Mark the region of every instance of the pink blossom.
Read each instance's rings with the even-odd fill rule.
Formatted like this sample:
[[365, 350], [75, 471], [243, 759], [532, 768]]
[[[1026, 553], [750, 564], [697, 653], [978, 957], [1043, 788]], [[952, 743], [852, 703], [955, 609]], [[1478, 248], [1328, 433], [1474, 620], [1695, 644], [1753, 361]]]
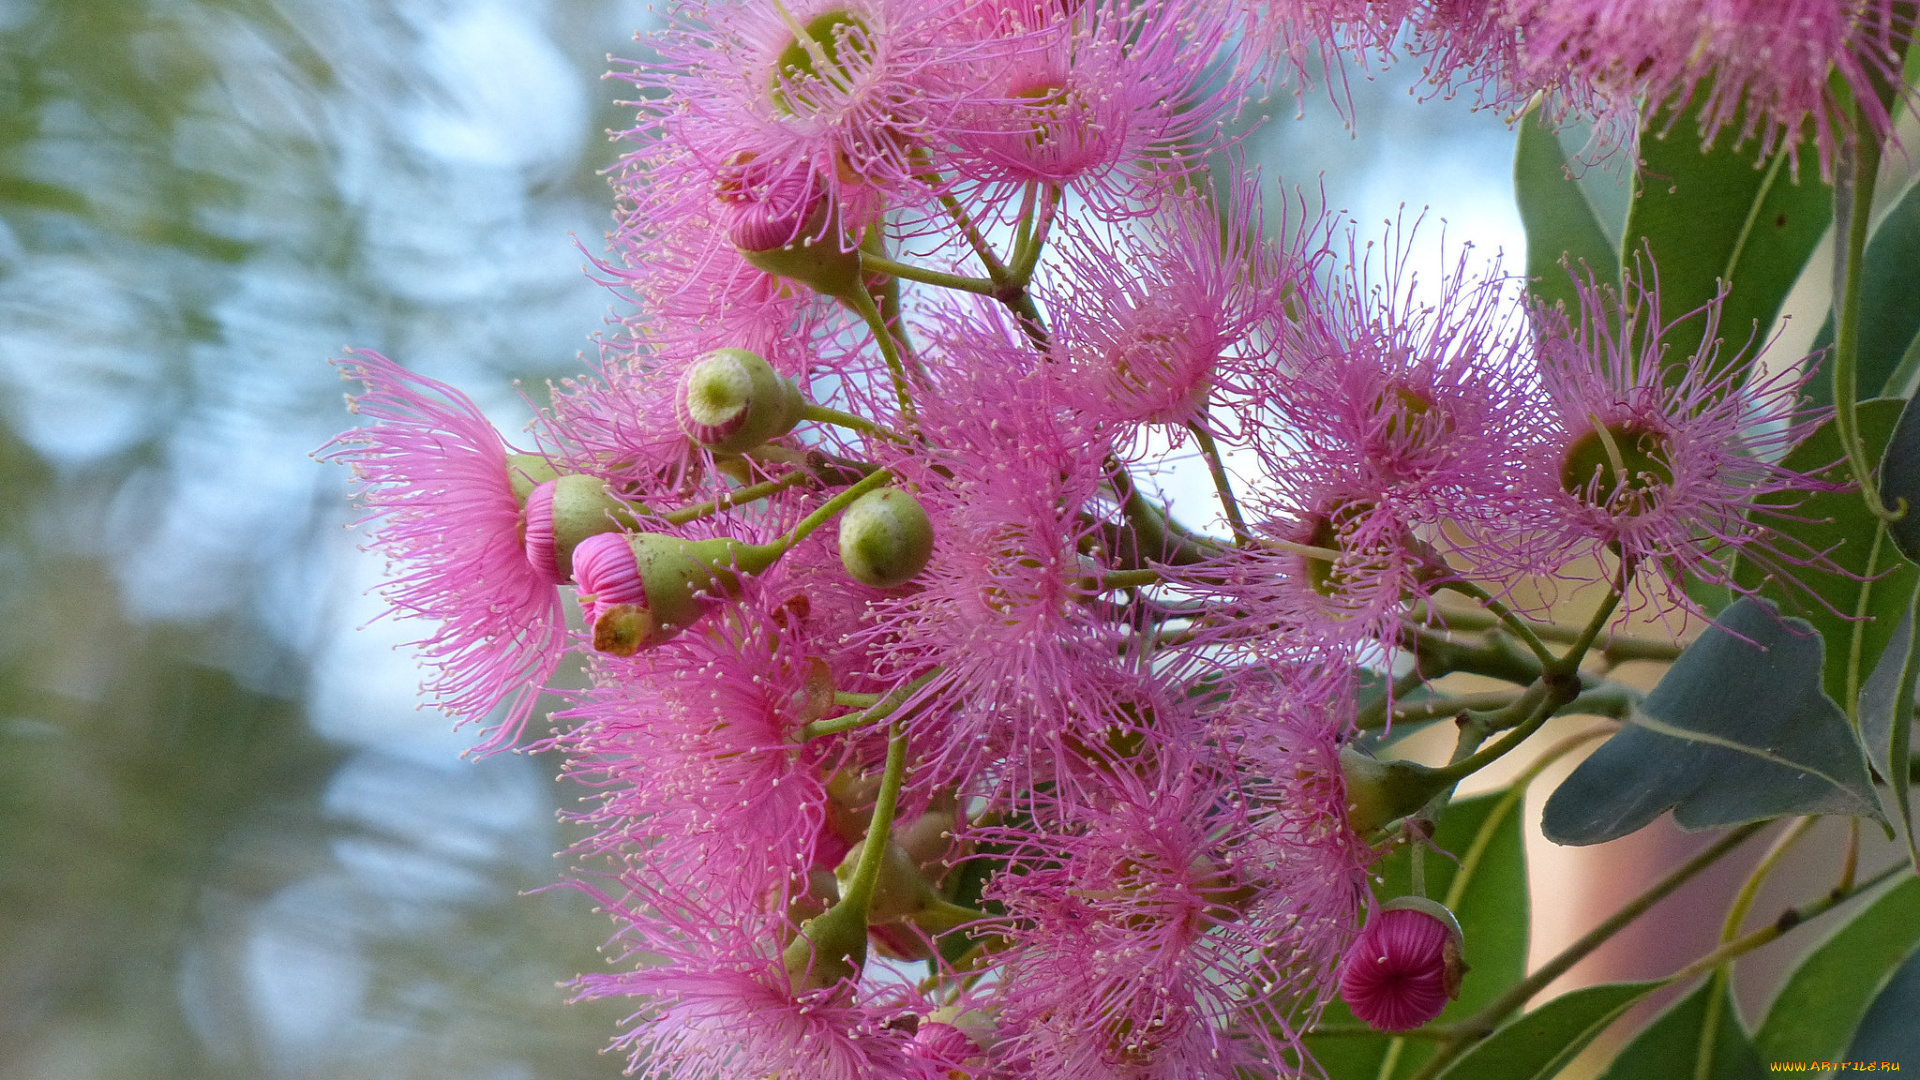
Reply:
[[1525, 326], [1519, 318], [1519, 282], [1501, 275], [1497, 260], [1481, 272], [1470, 269], [1471, 244], [1433, 282], [1421, 282], [1412, 267], [1415, 227], [1390, 226], [1380, 260], [1350, 232], [1344, 266], [1330, 281], [1303, 286], [1280, 349], [1281, 369], [1258, 381], [1271, 389], [1262, 404], [1273, 416], [1270, 429], [1278, 435], [1258, 444], [1267, 486], [1277, 494], [1295, 492], [1288, 510], [1311, 513], [1329, 496], [1379, 507], [1407, 528], [1500, 513], [1538, 425], [1532, 415], [1536, 388]]
[[365, 392], [350, 398], [352, 410], [372, 423], [341, 435], [324, 450], [323, 457], [352, 465], [361, 503], [369, 511], [360, 524], [377, 523], [372, 545], [402, 567], [383, 589], [397, 613], [439, 621], [436, 632], [414, 644], [438, 673], [424, 688], [440, 707], [466, 722], [483, 720], [501, 701], [512, 699], [506, 715], [477, 748], [485, 754], [516, 740], [542, 689], [569, 644], [555, 582], [529, 565], [521, 541], [521, 508], [510, 473], [509, 448], [471, 400], [449, 386], [412, 373], [375, 352], [357, 351], [337, 363], [346, 377], [365, 383]]
[[792, 929], [783, 916], [738, 917], [709, 908], [698, 891], [647, 889], [625, 902], [587, 887], [620, 923], [649, 928], [643, 938], [626, 941], [637, 967], [625, 972], [581, 976], [574, 984], [581, 998], [628, 996], [643, 999], [632, 1028], [614, 1044], [631, 1055], [632, 1068], [643, 1077], [670, 1080], [950, 1080], [942, 1063], [918, 1052], [913, 1042], [914, 1020], [929, 1008], [901, 988], [853, 988], [843, 985], [795, 994], [779, 952]]
[[996, 957], [999, 980], [994, 989], [1003, 1033], [998, 1057], [1015, 1073], [1040, 1079], [1235, 1077], [1262, 1062], [1277, 1063], [1300, 995], [1318, 992], [1311, 982], [1299, 980], [1299, 955], [1332, 951], [1314, 939], [1327, 935], [1328, 927], [1301, 919], [1295, 900], [1267, 870], [1250, 807], [1220, 763], [1170, 749], [1156, 764], [1141, 762], [1139, 772], [1105, 773], [1106, 786], [1082, 803], [1061, 807], [1058, 829], [1040, 835], [1012, 830], [980, 834], [1012, 845], [1014, 864], [989, 885], [988, 895], [1006, 905], [1008, 949]]
[[986, 206], [1005, 204], [1019, 185], [1038, 182], [1065, 186], [1085, 198], [1092, 212], [1111, 217], [1133, 217], [1172, 187], [1172, 174], [1196, 167], [1221, 141], [1219, 122], [1239, 105], [1247, 84], [1216, 65], [1234, 25], [1229, 5], [1196, 6], [1165, 2], [1129, 5], [1106, 0], [1067, 5], [1037, 3], [1007, 19], [1015, 29], [1038, 31], [1010, 46], [992, 64], [989, 85], [995, 92], [963, 109], [951, 128], [952, 163], [962, 175], [984, 186], [975, 198]]
[[814, 867], [827, 813], [826, 781], [847, 751], [825, 739], [801, 745], [799, 728], [827, 711], [836, 681], [834, 670], [796, 631], [783, 589], [759, 589], [687, 632], [630, 660], [600, 658], [593, 664], [594, 686], [556, 717], [574, 723], [555, 743], [571, 758], [570, 773], [598, 792], [595, 807], [579, 817], [599, 830], [576, 851], [616, 859], [624, 879], [695, 884], [717, 907], [784, 909], [786, 893]]
[[969, 360], [939, 367], [922, 425], [930, 445], [889, 464], [914, 485], [934, 527], [933, 559], [909, 590], [874, 601], [864, 644], [878, 657], [879, 673], [903, 681], [937, 671], [920, 697], [952, 705], [915, 719], [915, 730], [926, 735], [935, 773], [964, 775], [997, 758], [1022, 777], [1066, 775], [1112, 732], [1129, 729], [1143, 706], [1164, 694], [1148, 664], [1101, 608], [1100, 563], [1082, 556], [1099, 538], [1098, 525], [1080, 512], [1099, 492], [1108, 444], [1095, 428], [1056, 403], [1054, 385], [1006, 335], [1016, 334], [1009, 325], [956, 321], [943, 348]]
[[1061, 283], [1045, 293], [1066, 362], [1057, 370], [1070, 405], [1089, 419], [1116, 423], [1187, 425], [1201, 420], [1206, 403], [1227, 370], [1246, 367], [1274, 346], [1270, 332], [1278, 299], [1296, 289], [1311, 261], [1293, 252], [1283, 255], [1262, 239], [1258, 176], [1237, 180], [1222, 201], [1192, 196], [1167, 200], [1152, 217], [1123, 226], [1075, 223], [1059, 230], [1059, 266], [1050, 280]]
[[[1582, 322], [1577, 330], [1558, 314], [1545, 313], [1539, 361], [1548, 405], [1542, 438], [1531, 447], [1523, 483], [1535, 521], [1480, 536], [1474, 550], [1494, 561], [1541, 568], [1575, 558], [1609, 553], [1663, 578], [1683, 605], [1678, 586], [1688, 577], [1731, 585], [1728, 563], [1734, 553], [1790, 580], [1790, 565], [1821, 558], [1765, 530], [1765, 519], [1787, 515], [1769, 496], [1823, 488], [1821, 483], [1776, 464], [1779, 458], [1808, 432], [1819, 416], [1801, 410], [1797, 395], [1811, 372], [1794, 368], [1750, 380], [1737, 355], [1723, 355], [1718, 330], [1720, 299], [1667, 324], [1659, 323], [1660, 297], [1657, 276], [1630, 275], [1624, 297], [1590, 282], [1580, 282]], [[1675, 327], [1703, 319], [1701, 346], [1684, 359], [1667, 354], [1661, 342]]]
[[[1477, 81], [1492, 89], [1482, 96], [1510, 106], [1544, 90], [1563, 99], [1558, 109], [1599, 116], [1613, 143], [1631, 137], [1644, 108], [1695, 112], [1699, 137], [1710, 145], [1726, 130], [1737, 144], [1755, 140], [1761, 159], [1783, 148], [1797, 161], [1803, 134], [1809, 135], [1824, 175], [1830, 175], [1837, 147], [1860, 137], [1886, 139], [1893, 127], [1893, 113], [1879, 103], [1876, 82], [1900, 86], [1898, 46], [1904, 30], [1896, 25], [1893, 0], [1471, 0], [1439, 0], [1414, 15], [1418, 34], [1438, 58], [1429, 67], [1446, 85]], [[1829, 76], [1831, 70], [1865, 109], [1866, 131], [1856, 131]]]

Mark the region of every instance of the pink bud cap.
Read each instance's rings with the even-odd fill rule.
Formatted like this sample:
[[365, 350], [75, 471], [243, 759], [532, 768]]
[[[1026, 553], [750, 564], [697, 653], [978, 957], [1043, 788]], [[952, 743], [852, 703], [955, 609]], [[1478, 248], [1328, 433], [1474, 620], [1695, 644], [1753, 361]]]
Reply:
[[947, 1076], [970, 1076], [969, 1062], [983, 1057], [983, 1050], [968, 1033], [952, 1024], [923, 1020], [916, 1030], [911, 1049], [912, 1055], [947, 1070]]
[[647, 598], [635, 555], [626, 535], [621, 533], [604, 533], [584, 539], [573, 553], [573, 569], [579, 598], [586, 621], [590, 624], [597, 622], [602, 613], [615, 606], [624, 605], [646, 606]]
[[1401, 908], [1380, 911], [1368, 922], [1342, 962], [1339, 977], [1340, 995], [1356, 1016], [1378, 1030], [1399, 1032], [1414, 1029], [1436, 1018], [1458, 991], [1459, 977], [1464, 971], [1457, 928], [1426, 910]]
[[523, 527], [526, 559], [542, 584], [560, 585], [566, 583], [558, 569], [554, 524], [554, 507], [555, 482], [550, 480], [539, 484], [528, 494], [523, 514]]
[[741, 251], [754, 252], [771, 251], [815, 240], [815, 234], [824, 227], [830, 202], [823, 194], [804, 205], [796, 206], [762, 202], [743, 205], [736, 212], [728, 233], [729, 238]]

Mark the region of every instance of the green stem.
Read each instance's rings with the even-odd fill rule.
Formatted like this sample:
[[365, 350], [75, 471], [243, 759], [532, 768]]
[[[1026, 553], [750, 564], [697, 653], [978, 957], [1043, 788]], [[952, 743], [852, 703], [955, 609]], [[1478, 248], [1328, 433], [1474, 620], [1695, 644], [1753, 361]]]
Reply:
[[893, 478], [890, 470], [881, 468], [833, 497], [802, 519], [785, 535], [764, 545], [756, 546], [769, 557], [769, 564], [783, 555], [820, 526], [865, 494], [884, 485]]
[[1122, 462], [1110, 454], [1105, 463], [1108, 479], [1114, 489], [1122, 514], [1133, 531], [1137, 556], [1148, 561], [1177, 565], [1188, 565], [1202, 561], [1221, 547], [1217, 542], [1193, 532], [1147, 500]]
[[1756, 899], [1761, 886], [1791, 846], [1804, 837], [1817, 819], [1810, 815], [1799, 818], [1777, 838], [1753, 870], [1732, 903], [1724, 920], [1720, 939], [1723, 944], [1738, 937], [1740, 928]]
[[[1682, 646], [1669, 641], [1622, 632], [1602, 632], [1592, 640], [1590, 652], [1596, 652], [1611, 665], [1634, 660], [1673, 661], [1683, 650]], [[1444, 627], [1463, 630], [1487, 630], [1501, 624], [1499, 619], [1484, 611], [1469, 611], [1433, 605], [1415, 608], [1412, 616], [1419, 621], [1430, 620]], [[1559, 644], [1572, 644], [1586, 632], [1585, 627], [1523, 619], [1543, 641]]]
[[984, 296], [996, 296], [1002, 286], [991, 280], [943, 272], [900, 262], [862, 250], [860, 257], [863, 271], [870, 273], [882, 273], [893, 277]]
[[[1009, 272], [963, 207], [953, 195], [943, 191], [938, 197], [942, 206], [959, 229], [980, 260], [988, 275], [989, 279], [997, 283], [1005, 283], [1009, 277]], [[941, 183], [937, 176], [929, 180], [923, 177], [930, 187], [940, 191]]]
[[1844, 855], [1841, 876], [1833, 891], [1837, 893], [1849, 892], [1852, 888], [1857, 876], [1860, 845], [1861, 825], [1859, 817], [1850, 817], [1848, 845]]
[[[943, 669], [937, 668], [895, 689], [867, 704], [863, 711], [811, 722], [801, 727], [800, 738], [804, 741], [865, 727], [887, 719], [915, 694], [940, 674]], [[867, 695], [846, 695], [851, 698]]]
[[800, 486], [814, 479], [806, 472], [795, 471], [775, 479], [746, 486], [726, 492], [714, 499], [694, 504], [660, 515], [661, 519], [675, 525], [684, 524], [730, 508], [768, 497], [788, 488]]
[[1024, 288], [1030, 282], [1048, 238], [1050, 230], [1060, 199], [1060, 188], [1053, 184], [1046, 184], [1043, 190], [1038, 211], [1030, 234], [1023, 238], [1023, 243], [1016, 249], [1014, 262], [1009, 277], [1012, 284]]
[[1513, 703], [1490, 718], [1484, 730], [1489, 733], [1511, 727], [1510, 731], [1497, 742], [1438, 770], [1439, 776], [1454, 784], [1497, 760], [1518, 746], [1579, 695], [1580, 685], [1578, 678], [1549, 673]]
[[[1310, 1037], [1340, 1038], [1345, 1037], [1365, 1037], [1378, 1038], [1380, 1030], [1366, 1024], [1320, 1024], [1305, 1032]], [[1442, 1025], [1422, 1027], [1396, 1033], [1396, 1038], [1438, 1040], [1451, 1039], [1454, 1035], [1453, 1027]]]
[[1858, 382], [1857, 370], [1860, 332], [1863, 257], [1870, 226], [1874, 190], [1881, 157], [1881, 147], [1867, 123], [1862, 106], [1856, 101], [1852, 111], [1851, 142], [1843, 143], [1834, 189], [1836, 228], [1845, 228], [1836, 275], [1840, 282], [1833, 363], [1834, 424], [1851, 473], [1869, 510], [1876, 516], [1892, 522], [1905, 514], [1907, 508], [1904, 498], [1896, 508], [1885, 507], [1875, 482], [1873, 467], [1860, 431], [1857, 412]]
[[1762, 829], [1766, 823], [1754, 823], [1734, 829], [1669, 874], [1467, 1020], [1456, 1025], [1456, 1032], [1409, 1080], [1432, 1080], [1474, 1043], [1492, 1033], [1498, 1025], [1555, 980], [1655, 905]]
[[1571, 675], [1577, 673], [1585, 656], [1612, 617], [1622, 599], [1633, 570], [1631, 566], [1623, 561], [1615, 585], [1604, 599], [1578, 638], [1571, 644], [1566, 655], [1556, 664], [1549, 664], [1549, 670]]
[[1477, 584], [1463, 579], [1447, 580], [1443, 587], [1447, 589], [1475, 599], [1505, 627], [1525, 644], [1541, 662], [1544, 667], [1553, 667], [1558, 661], [1527, 621], [1522, 619], [1506, 605]]
[[908, 375], [892, 331], [878, 310], [870, 293], [862, 287], [853, 290], [853, 295], [847, 302], [867, 324], [883, 356], [894, 384], [903, 419], [910, 429], [917, 425], [917, 410], [914, 404]]
[[[1759, 889], [1787, 851], [1807, 833], [1816, 819], [1811, 816], [1803, 816], [1777, 838], [1753, 869], [1732, 903], [1724, 920], [1720, 940], [1724, 944], [1737, 938], [1740, 928], [1758, 895]], [[1697, 1048], [1693, 1074], [1694, 1080], [1711, 1080], [1718, 1032], [1731, 975], [1731, 959], [1715, 968], [1708, 992], [1706, 1012]]]
[[[1394, 723], [1417, 722], [1454, 716], [1462, 712], [1486, 712], [1508, 708], [1524, 696], [1525, 691], [1501, 690], [1439, 697], [1395, 706], [1391, 718]], [[1557, 714], [1586, 713], [1617, 719], [1625, 718], [1636, 698], [1635, 692], [1618, 684], [1604, 684], [1581, 694], [1561, 708]], [[1356, 721], [1356, 726], [1364, 730], [1382, 726], [1387, 719], [1383, 700], [1378, 710], [1371, 710]]]
[[1456, 640], [1427, 630], [1420, 626], [1402, 624], [1403, 646], [1413, 652], [1421, 671], [1431, 677], [1453, 672], [1465, 672], [1499, 679], [1522, 686], [1529, 686], [1542, 675], [1542, 666], [1536, 657], [1506, 635], [1496, 635], [1479, 644]]
[[1783, 911], [1772, 923], [1723, 945], [1668, 977], [1671, 981], [1681, 981], [1715, 969], [1729, 961], [1770, 943], [1800, 925], [1899, 874], [1909, 872], [1909, 865], [1903, 861], [1893, 864], [1847, 891], [1834, 891], [1804, 905]]
[[906, 735], [900, 723], [896, 721], [891, 728], [884, 770], [873, 813], [860, 858], [841, 902], [864, 914], [870, 907], [871, 899], [879, 877], [904, 776], [906, 760]]
[[1159, 572], [1151, 569], [1112, 571], [1085, 579], [1088, 588], [1094, 591], [1109, 591], [1121, 589], [1137, 588], [1157, 584], [1162, 580]]
[[856, 415], [807, 401], [803, 406], [802, 419], [846, 428], [903, 445], [909, 441], [906, 437], [883, 426]]
[[1250, 541], [1251, 535], [1246, 525], [1234, 494], [1220, 454], [1212, 437], [1199, 422], [1192, 422], [1186, 426], [1193, 434], [1205, 460], [1229, 524], [1238, 544], [1243, 546]]

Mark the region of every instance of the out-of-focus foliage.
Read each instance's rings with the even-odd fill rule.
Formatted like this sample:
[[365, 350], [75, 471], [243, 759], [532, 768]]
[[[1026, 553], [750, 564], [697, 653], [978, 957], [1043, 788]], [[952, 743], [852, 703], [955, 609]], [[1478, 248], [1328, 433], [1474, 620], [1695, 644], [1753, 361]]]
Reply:
[[[570, 369], [606, 302], [582, 276], [566, 234], [596, 237], [607, 217], [601, 132], [620, 118], [597, 76], [642, 15], [625, 5], [112, 0], [48, 0], [0, 5], [0, 553], [0, 1078], [615, 1076], [619, 1062], [600, 1054], [622, 1010], [566, 1005], [559, 982], [593, 967], [608, 925], [571, 891], [522, 894], [554, 882], [561, 790], [533, 760], [460, 761], [445, 719], [413, 712], [409, 665], [386, 652], [406, 628], [353, 629], [372, 613], [358, 595], [377, 573], [342, 534], [344, 477], [305, 456], [341, 426], [340, 385], [321, 361], [349, 343], [388, 349], [419, 364], [499, 374]], [[502, 395], [502, 422], [525, 407]]]

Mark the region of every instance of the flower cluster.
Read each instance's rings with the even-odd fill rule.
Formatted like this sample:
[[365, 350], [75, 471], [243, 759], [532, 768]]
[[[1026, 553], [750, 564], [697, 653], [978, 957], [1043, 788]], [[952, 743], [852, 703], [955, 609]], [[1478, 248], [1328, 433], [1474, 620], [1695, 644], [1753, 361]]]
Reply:
[[[438, 623], [421, 647], [439, 704], [490, 729], [483, 750], [514, 744], [562, 657], [584, 656], [589, 676], [542, 741], [590, 791], [579, 881], [617, 920], [622, 971], [581, 977], [579, 993], [641, 1001], [623, 1044], [646, 1074], [695, 1080], [772, 1077], [1240, 1078], [1311, 1069], [1301, 1038], [1339, 983], [1392, 1029], [1419, 1025], [1444, 1003], [1446, 935], [1431, 914], [1377, 917], [1356, 951], [1381, 827], [1418, 809], [1354, 764], [1361, 684], [1434, 625], [1443, 591], [1467, 596], [1519, 627], [1513, 582], [1596, 568], [1615, 594], [1682, 608], [1690, 581], [1730, 584], [1733, 555], [1777, 568], [1818, 554], [1782, 549], [1750, 507], [1811, 483], [1772, 462], [1806, 430], [1798, 373], [1748, 381], [1708, 330], [1693, 356], [1669, 355], [1653, 271], [1582, 286], [1579, 312], [1528, 310], [1522, 285], [1464, 249], [1437, 280], [1416, 280], [1411, 229], [1373, 243], [1332, 222], [1266, 234], [1257, 176], [1210, 183], [1207, 167], [1234, 160], [1221, 124], [1313, 30], [1379, 44], [1410, 19], [1458, 77], [1660, 100], [1717, 76], [1714, 93], [1770, 139], [1825, 109], [1826, 64], [1874, 72], [1872, 4], [1811, 4], [1793, 64], [1733, 70], [1761, 23], [1744, 4], [1601, 4], [1587, 0], [1307, 5], [1115, 0], [702, 0], [682, 4], [631, 79], [646, 95], [615, 183], [621, 209], [602, 277], [627, 306], [594, 371], [559, 385], [515, 453], [462, 394], [367, 352], [341, 362], [365, 421], [328, 450], [354, 467], [397, 611]], [[1218, 528], [1182, 524], [1154, 492], [1169, 462], [1197, 458], [1217, 482]], [[1820, 95], [1779, 84], [1816, 65]]]

